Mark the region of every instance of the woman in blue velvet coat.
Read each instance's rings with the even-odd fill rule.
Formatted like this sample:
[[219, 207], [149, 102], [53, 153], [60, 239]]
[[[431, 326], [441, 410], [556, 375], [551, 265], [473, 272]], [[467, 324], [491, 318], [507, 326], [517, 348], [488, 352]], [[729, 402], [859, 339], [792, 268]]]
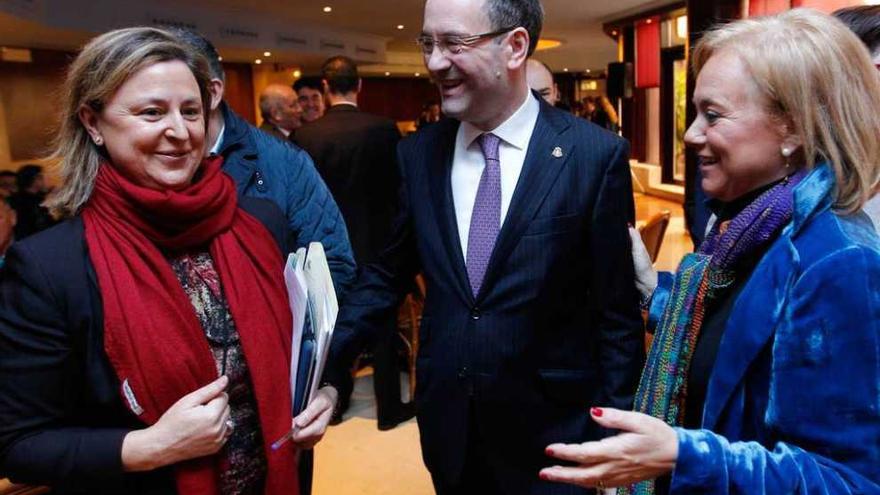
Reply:
[[622, 493], [813, 494], [880, 493], [880, 241], [861, 207], [876, 189], [880, 175], [880, 78], [861, 42], [836, 20], [814, 11], [798, 9], [780, 15], [734, 22], [705, 35], [692, 55], [697, 79], [694, 100], [698, 114], [684, 139], [700, 157], [702, 184], [717, 219], [699, 251], [685, 256], [675, 275], [654, 273], [636, 234], [634, 244], [639, 286], [647, 300], [654, 340], [635, 401], [635, 413], [595, 406], [590, 413], [598, 424], [621, 432], [602, 441], [573, 445], [549, 445], [546, 453], [568, 463], [541, 471], [542, 478], [602, 489], [620, 487]]

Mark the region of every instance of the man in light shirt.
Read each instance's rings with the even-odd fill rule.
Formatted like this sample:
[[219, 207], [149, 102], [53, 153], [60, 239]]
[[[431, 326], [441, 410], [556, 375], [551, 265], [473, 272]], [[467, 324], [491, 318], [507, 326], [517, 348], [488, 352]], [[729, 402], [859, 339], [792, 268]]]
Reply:
[[627, 230], [634, 211], [628, 163], [629, 147], [620, 137], [554, 108], [528, 90], [525, 65], [539, 38], [544, 12], [538, 0], [427, 0], [420, 43], [427, 67], [440, 92], [445, 119], [401, 141], [397, 153], [403, 179], [395, 231], [377, 263], [365, 266], [339, 314], [331, 352], [332, 370], [324, 378], [334, 385], [371, 335], [381, 331], [380, 322], [395, 310], [416, 273], [422, 272], [427, 285], [417, 365], [417, 413], [423, 456], [438, 494], [573, 494], [587, 491], [538, 479], [538, 471], [554, 462], [544, 455], [544, 448], [553, 442], [577, 443], [603, 435], [587, 414], [591, 405], [630, 409], [643, 361], [643, 334]]

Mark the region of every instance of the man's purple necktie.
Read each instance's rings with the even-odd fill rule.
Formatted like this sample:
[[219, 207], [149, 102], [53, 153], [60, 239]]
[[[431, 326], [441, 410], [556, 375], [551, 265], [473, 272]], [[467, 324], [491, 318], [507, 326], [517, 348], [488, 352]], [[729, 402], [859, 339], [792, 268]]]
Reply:
[[481, 176], [473, 209], [468, 238], [467, 251], [467, 271], [473, 295], [477, 295], [481, 287], [500, 228], [501, 222], [501, 180], [499, 154], [500, 137], [490, 134], [483, 134], [478, 139], [485, 161], [485, 167]]

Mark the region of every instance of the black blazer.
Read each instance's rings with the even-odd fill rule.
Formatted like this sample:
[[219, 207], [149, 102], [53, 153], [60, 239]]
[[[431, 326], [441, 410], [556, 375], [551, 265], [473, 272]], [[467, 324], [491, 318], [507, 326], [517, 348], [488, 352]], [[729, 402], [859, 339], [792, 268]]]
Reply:
[[[145, 427], [124, 405], [119, 394], [120, 385], [104, 351], [102, 302], [95, 272], [88, 255], [81, 218], [75, 218], [14, 244], [8, 253], [0, 288], [0, 476], [28, 484], [53, 485], [53, 493], [124, 494], [172, 494], [176, 492], [169, 468], [141, 474], [123, 473], [120, 454], [123, 438], [129, 431]], [[285, 254], [291, 241], [285, 216], [271, 201], [241, 197], [239, 206], [265, 224]]]
[[579, 442], [599, 436], [587, 412], [593, 404], [629, 409], [643, 362], [643, 328], [639, 312], [627, 228], [634, 212], [626, 142], [611, 133], [541, 102], [540, 112], [514, 196], [491, 258], [481, 291], [475, 298], [471, 293], [457, 230], [450, 180], [457, 121], [443, 120], [402, 141], [397, 151], [404, 177], [394, 235], [378, 264], [367, 265], [340, 313], [332, 346], [333, 372], [327, 379], [337, 381], [371, 333], [379, 330], [384, 317], [395, 310], [416, 272], [424, 272], [427, 288], [417, 368], [418, 417], [424, 461], [434, 477], [451, 483], [458, 479], [464, 464], [469, 424], [476, 424], [509, 493], [571, 493], [572, 488], [540, 482], [537, 470], [550, 463], [542, 451], [552, 442]]
[[298, 129], [290, 137], [312, 157], [318, 171], [337, 202], [346, 224], [357, 264], [375, 262], [388, 239], [396, 212], [396, 196], [400, 181], [396, 158], [396, 147], [400, 139], [400, 134], [393, 120], [360, 111], [353, 105], [342, 104], [331, 106], [323, 117]]

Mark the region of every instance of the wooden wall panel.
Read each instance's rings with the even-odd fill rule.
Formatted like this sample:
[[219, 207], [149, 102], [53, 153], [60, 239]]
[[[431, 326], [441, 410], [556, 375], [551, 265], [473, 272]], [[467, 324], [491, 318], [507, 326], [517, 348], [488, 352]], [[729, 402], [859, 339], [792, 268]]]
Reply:
[[359, 97], [359, 106], [362, 110], [372, 113], [385, 116], [396, 121], [411, 121], [419, 118], [424, 104], [430, 100], [440, 101], [439, 93], [435, 85], [427, 79], [421, 78], [406, 78], [378, 77], [376, 78], [363, 78], [362, 91]]
[[256, 110], [254, 102], [254, 90], [252, 68], [250, 64], [238, 63], [222, 63], [226, 78], [224, 99], [231, 108], [251, 124], [255, 124], [256, 120]]

